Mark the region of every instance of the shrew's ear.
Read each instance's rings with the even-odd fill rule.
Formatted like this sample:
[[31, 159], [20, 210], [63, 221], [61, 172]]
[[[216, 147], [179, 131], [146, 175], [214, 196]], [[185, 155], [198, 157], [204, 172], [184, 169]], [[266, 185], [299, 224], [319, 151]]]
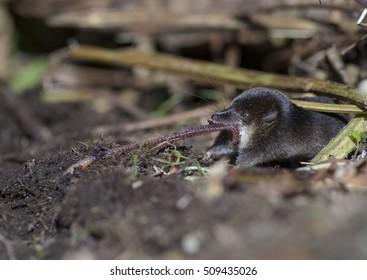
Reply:
[[264, 122], [269, 123], [273, 122], [276, 118], [277, 117], [279, 112], [276, 110], [272, 110], [270, 111], [265, 114], [264, 115], [262, 119]]

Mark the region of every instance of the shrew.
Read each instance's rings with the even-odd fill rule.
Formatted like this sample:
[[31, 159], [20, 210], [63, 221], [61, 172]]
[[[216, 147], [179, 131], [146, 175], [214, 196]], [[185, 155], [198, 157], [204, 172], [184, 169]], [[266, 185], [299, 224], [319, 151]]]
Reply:
[[[208, 153], [210, 157], [217, 158], [223, 156], [228, 156], [239, 166], [279, 164], [294, 166], [300, 162], [308, 160], [315, 156], [343, 127], [348, 120], [343, 115], [314, 112], [303, 109], [295, 105], [281, 92], [273, 89], [263, 88], [255, 88], [245, 91], [235, 98], [227, 109], [214, 113], [208, 122], [218, 124], [230, 124], [239, 126], [240, 136], [239, 142], [235, 145], [231, 144], [232, 132], [228, 130], [221, 131]], [[316, 97], [314, 98], [303, 98], [307, 100], [333, 104], [333, 100], [325, 97]]]

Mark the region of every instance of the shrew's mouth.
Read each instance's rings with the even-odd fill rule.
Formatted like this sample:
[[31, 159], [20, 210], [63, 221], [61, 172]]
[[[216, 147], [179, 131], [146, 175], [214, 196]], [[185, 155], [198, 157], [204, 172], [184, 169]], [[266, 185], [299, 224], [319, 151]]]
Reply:
[[240, 129], [239, 124], [234, 124], [232, 123], [230, 124], [223, 122], [216, 121], [212, 119], [208, 119], [209, 126], [208, 124], [207, 132], [208, 131], [212, 129], [218, 130], [219, 131], [228, 130], [232, 132], [232, 144], [234, 145], [238, 143], [240, 139], [241, 135], [239, 134], [241, 133]]

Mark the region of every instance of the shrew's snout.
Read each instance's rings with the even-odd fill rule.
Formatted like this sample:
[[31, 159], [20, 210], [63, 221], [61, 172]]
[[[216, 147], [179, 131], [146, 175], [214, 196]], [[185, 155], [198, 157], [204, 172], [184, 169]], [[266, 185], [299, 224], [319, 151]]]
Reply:
[[240, 118], [237, 113], [236, 114], [233, 110], [229, 109], [224, 111], [218, 112], [212, 115], [209, 121], [209, 122], [222, 123], [234, 123], [240, 121]]

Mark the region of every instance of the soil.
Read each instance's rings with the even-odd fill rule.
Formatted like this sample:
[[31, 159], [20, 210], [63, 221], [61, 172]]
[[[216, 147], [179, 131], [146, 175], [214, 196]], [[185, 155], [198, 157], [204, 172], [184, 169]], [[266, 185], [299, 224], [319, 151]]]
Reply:
[[[78, 169], [72, 174], [64, 174], [65, 170], [74, 163], [90, 155], [95, 155], [117, 145], [175, 131], [176, 127], [125, 134], [121, 133], [96, 138], [91, 132], [98, 125], [128, 121], [128, 117], [116, 111], [98, 115], [90, 106], [83, 104], [46, 104], [41, 102], [37, 90], [23, 97], [34, 115], [49, 127], [54, 135], [52, 142], [42, 144], [31, 142], [20, 130], [4, 108], [0, 109], [0, 259], [358, 259], [367, 257], [367, 198], [365, 192], [347, 189], [336, 178], [336, 168], [313, 173], [277, 168], [236, 169], [223, 162], [215, 163], [205, 159], [204, 154], [212, 140], [211, 136], [198, 137], [191, 140], [167, 143], [149, 151], [139, 151], [133, 154], [104, 157], [85, 170]], [[209, 167], [211, 173], [202, 176]]]

